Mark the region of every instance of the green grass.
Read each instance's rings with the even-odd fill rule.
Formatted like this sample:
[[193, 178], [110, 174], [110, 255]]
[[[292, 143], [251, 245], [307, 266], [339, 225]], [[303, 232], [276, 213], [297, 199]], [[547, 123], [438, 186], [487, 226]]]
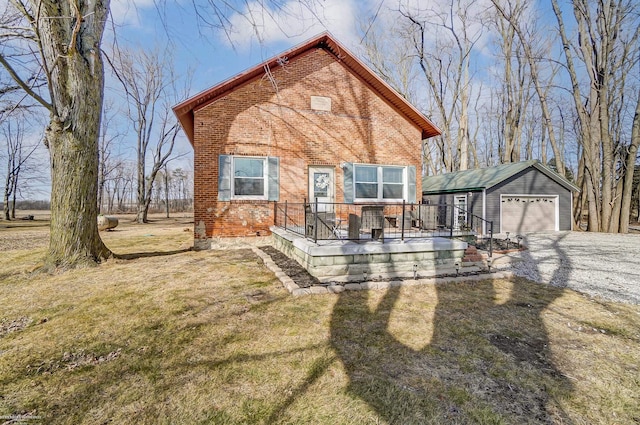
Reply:
[[[227, 241], [223, 249], [201, 252], [187, 251], [192, 239], [181, 223], [164, 222], [142, 227], [128, 225], [102, 236], [110, 248], [131, 258], [108, 261], [96, 267], [51, 274], [32, 273], [43, 254], [43, 248], [1, 251], [0, 263], [0, 416], [28, 414], [42, 418], [28, 423], [69, 424], [138, 423], [159, 424], [406, 424], [637, 423], [640, 419], [640, 307], [592, 300], [574, 292], [543, 286], [518, 279], [397, 288], [387, 290], [292, 298], [249, 248]], [[1, 229], [0, 238], [10, 238], [14, 229]]]

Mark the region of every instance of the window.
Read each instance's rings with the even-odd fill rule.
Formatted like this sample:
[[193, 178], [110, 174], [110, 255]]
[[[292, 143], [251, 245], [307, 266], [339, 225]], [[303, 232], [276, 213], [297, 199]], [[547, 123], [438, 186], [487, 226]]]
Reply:
[[279, 197], [279, 157], [250, 157], [226, 155], [219, 155], [218, 200], [227, 201], [234, 199], [251, 199], [276, 201]]
[[404, 199], [404, 168], [392, 167], [382, 167], [383, 197], [385, 199]]
[[265, 180], [266, 158], [255, 158], [233, 157], [233, 197], [251, 197], [266, 198], [266, 185]]
[[355, 197], [359, 199], [374, 199], [378, 198], [378, 186], [377, 167], [373, 166], [361, 166], [355, 165]]
[[355, 199], [362, 201], [380, 200], [395, 201], [400, 201], [406, 198], [405, 190], [407, 177], [406, 176], [406, 167], [369, 165], [360, 165], [354, 164], [354, 173]]

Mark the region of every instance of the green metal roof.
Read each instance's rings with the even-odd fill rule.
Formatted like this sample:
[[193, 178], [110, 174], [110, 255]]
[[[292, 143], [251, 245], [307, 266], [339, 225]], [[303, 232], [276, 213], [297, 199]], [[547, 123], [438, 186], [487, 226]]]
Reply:
[[487, 168], [468, 170], [424, 177], [422, 183], [422, 190], [423, 194], [430, 194], [437, 193], [482, 190], [490, 188], [523, 171], [530, 167], [534, 167], [569, 190], [576, 191], [580, 190], [565, 178], [545, 166], [537, 160], [531, 160], [522, 162], [504, 164]]

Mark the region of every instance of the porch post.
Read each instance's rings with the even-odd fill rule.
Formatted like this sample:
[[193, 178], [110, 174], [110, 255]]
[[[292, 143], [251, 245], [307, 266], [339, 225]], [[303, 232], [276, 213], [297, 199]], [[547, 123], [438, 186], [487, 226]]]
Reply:
[[454, 198], [454, 203], [451, 207], [451, 212], [450, 231], [450, 238], [453, 238], [453, 231], [455, 215], [455, 196]]
[[405, 205], [406, 202], [403, 198], [402, 210], [402, 214], [401, 218], [402, 222], [401, 231], [401, 241], [404, 241], [405, 220]]
[[288, 208], [288, 202], [289, 201], [285, 200], [284, 215], [284, 229], [287, 230], [287, 226]]
[[492, 250], [493, 232], [493, 221], [491, 221], [490, 224], [490, 242], [489, 253], [489, 257], [492, 258]]
[[318, 225], [318, 199], [316, 196], [315, 201], [314, 220], [314, 243], [317, 243]]

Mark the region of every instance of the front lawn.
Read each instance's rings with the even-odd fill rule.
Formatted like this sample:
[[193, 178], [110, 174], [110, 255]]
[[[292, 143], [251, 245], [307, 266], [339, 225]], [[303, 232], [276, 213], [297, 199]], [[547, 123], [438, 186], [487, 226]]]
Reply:
[[[175, 424], [367, 424], [483, 423], [490, 424], [555, 423], [640, 423], [640, 307], [604, 302], [567, 290], [532, 283], [521, 279], [396, 288], [387, 290], [292, 298], [253, 252], [239, 242], [221, 241], [222, 249], [203, 252], [188, 251], [192, 241], [191, 226], [178, 221], [162, 221], [149, 226], [122, 225], [102, 236], [109, 247], [129, 259], [111, 260], [96, 267], [49, 275], [34, 272], [44, 251], [42, 244], [0, 244], [0, 341], [0, 419], [21, 416], [34, 424], [170, 423]], [[0, 240], [22, 240], [18, 229], [1, 228]]]

